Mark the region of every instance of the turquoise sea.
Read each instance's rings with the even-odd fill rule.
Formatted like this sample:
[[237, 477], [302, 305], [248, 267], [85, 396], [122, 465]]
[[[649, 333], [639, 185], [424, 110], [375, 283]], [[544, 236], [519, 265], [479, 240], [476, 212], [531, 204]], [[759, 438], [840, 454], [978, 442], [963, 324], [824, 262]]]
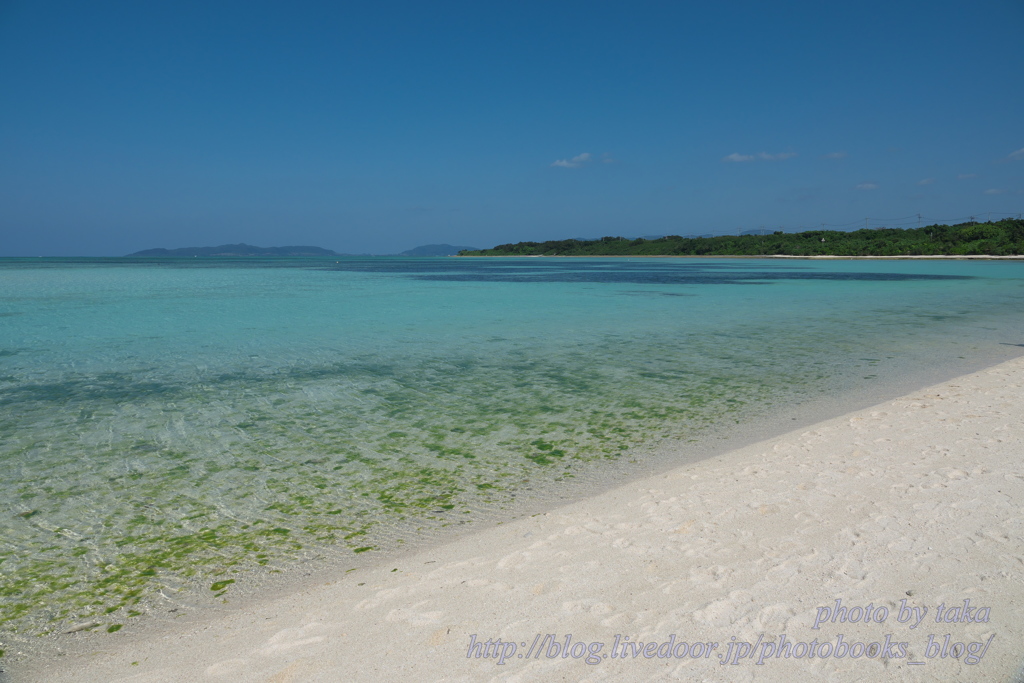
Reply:
[[96, 630], [130, 629], [156, 611], [220, 603], [278, 573], [315, 560], [345, 568], [474, 520], [493, 519], [605, 484], [700, 453], [710, 441], [755, 423], [785, 428], [794, 407], [888, 394], [1020, 355], [1024, 341], [1024, 262], [739, 260], [735, 259], [482, 259], [369, 257], [334, 259], [0, 259], [0, 642], [23, 644], [86, 622]]

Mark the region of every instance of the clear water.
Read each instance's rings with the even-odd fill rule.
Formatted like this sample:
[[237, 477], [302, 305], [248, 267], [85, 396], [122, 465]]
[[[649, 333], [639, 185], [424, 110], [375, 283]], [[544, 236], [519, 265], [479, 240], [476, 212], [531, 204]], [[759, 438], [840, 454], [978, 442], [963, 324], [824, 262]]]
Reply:
[[165, 600], [210, 602], [237, 591], [250, 575], [290, 567], [310, 557], [371, 557], [429, 530], [488, 515], [616, 463], [618, 469], [661, 440], [691, 441], [792, 406], [936, 368], [1014, 356], [1024, 338], [1024, 264], [1002, 262], [800, 261], [673, 259], [443, 259], [353, 258], [340, 260], [0, 259], [0, 634], [19, 638], [60, 631], [80, 621], [115, 630]]

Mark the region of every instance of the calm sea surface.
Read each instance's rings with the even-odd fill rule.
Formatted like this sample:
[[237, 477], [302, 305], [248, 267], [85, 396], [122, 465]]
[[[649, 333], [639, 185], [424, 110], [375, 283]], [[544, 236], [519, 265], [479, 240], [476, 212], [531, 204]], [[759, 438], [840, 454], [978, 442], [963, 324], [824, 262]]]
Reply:
[[812, 261], [678, 259], [123, 259], [0, 259], [0, 641], [16, 642], [86, 621], [114, 631], [171, 604], [198, 605], [224, 600], [255, 577], [315, 558], [365, 560], [436, 529], [486, 517], [606, 471], [620, 476], [659, 443], [691, 443], [806, 403], [863, 391], [946, 369], [948, 374], [1018, 355], [1024, 342], [1024, 262]]

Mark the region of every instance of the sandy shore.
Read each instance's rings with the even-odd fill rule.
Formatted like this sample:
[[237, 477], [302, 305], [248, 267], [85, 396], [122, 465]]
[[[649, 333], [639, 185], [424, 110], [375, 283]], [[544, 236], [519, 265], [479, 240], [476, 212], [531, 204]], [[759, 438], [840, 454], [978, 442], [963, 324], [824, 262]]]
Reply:
[[1009, 255], [1005, 256], [989, 255], [909, 255], [887, 256], [848, 256], [818, 255], [808, 256], [773, 254], [769, 255], [640, 255], [625, 254], [621, 255], [515, 255], [493, 256], [455, 256], [451, 258], [622, 258], [626, 259], [647, 258], [711, 259], [796, 259], [813, 260], [817, 259], [834, 260], [1024, 260], [1024, 255]]
[[1018, 359], [882, 404], [671, 471], [541, 515], [495, 526], [450, 544], [356, 572], [290, 597], [229, 614], [213, 622], [146, 639], [82, 633], [86, 652], [36, 664], [12, 680], [172, 682], [191, 681], [573, 681], [584, 680], [1014, 681], [1024, 660], [1024, 475], [1024, 359]]

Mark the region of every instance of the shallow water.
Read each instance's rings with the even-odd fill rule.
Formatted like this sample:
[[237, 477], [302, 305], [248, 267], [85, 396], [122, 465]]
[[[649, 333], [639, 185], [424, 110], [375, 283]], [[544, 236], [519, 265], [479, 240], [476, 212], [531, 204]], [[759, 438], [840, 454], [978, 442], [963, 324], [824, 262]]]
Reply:
[[1024, 264], [1011, 262], [691, 260], [687, 259], [125, 259], [0, 259], [0, 632], [18, 640], [84, 623], [116, 631], [164, 600], [206, 605], [228, 597], [252, 575], [320, 557], [368, 557], [438, 528], [488, 516], [567, 486], [570, 479], [622, 473], [661, 440], [693, 441], [813, 401], [1009, 355], [1024, 338]]

